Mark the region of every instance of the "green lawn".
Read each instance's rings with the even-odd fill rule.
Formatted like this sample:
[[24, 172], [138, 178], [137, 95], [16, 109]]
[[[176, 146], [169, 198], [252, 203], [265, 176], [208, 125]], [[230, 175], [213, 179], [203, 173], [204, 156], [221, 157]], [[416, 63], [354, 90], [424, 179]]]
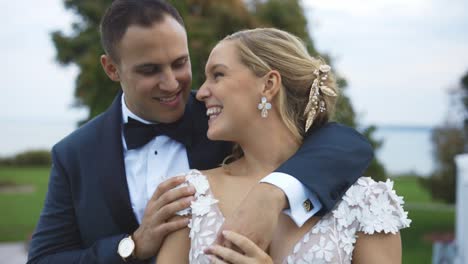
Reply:
[[409, 216], [413, 221], [410, 227], [401, 231], [403, 250], [403, 263], [420, 263], [422, 264], [431, 263], [432, 250], [432, 246], [431, 242], [425, 241], [424, 236], [432, 232], [445, 232], [454, 230], [454, 212], [427, 211], [417, 210], [409, 210]]
[[[401, 177], [395, 179], [395, 188], [399, 196], [404, 196], [405, 204], [409, 213], [409, 218], [413, 220], [410, 227], [401, 231], [403, 250], [403, 263], [420, 264], [431, 263], [432, 250], [432, 246], [431, 242], [424, 240], [424, 236], [429, 233], [438, 232], [454, 232], [455, 211], [448, 209], [441, 210], [439, 209], [431, 209], [430, 204], [439, 205], [442, 203], [431, 201], [430, 194], [424, 189], [420, 187], [415, 177]], [[428, 208], [421, 207], [421, 205], [427, 205]], [[416, 204], [419, 206], [411, 206]]]
[[430, 193], [428, 193], [425, 189], [421, 188], [420, 184], [418, 182], [418, 178], [413, 176], [404, 176], [400, 177], [391, 179], [395, 182], [394, 186], [400, 196], [404, 196], [406, 202], [415, 203], [434, 203], [431, 199]]
[[[34, 229], [42, 207], [47, 187], [47, 183], [49, 175], [49, 168], [0, 168], [0, 182], [10, 181], [19, 184], [24, 184], [33, 185], [35, 189], [34, 193], [16, 194], [0, 194], [0, 210], [2, 214], [0, 218], [0, 241], [20, 241], [25, 240]], [[428, 193], [420, 187], [415, 177], [395, 178], [395, 188], [398, 194], [405, 197], [405, 201], [409, 212], [409, 216], [413, 221], [410, 228], [404, 229], [401, 233], [403, 244], [403, 263], [424, 264], [431, 262], [431, 254], [432, 247], [431, 243], [424, 240], [425, 235], [432, 232], [445, 232], [454, 230], [454, 219], [455, 215], [453, 210], [435, 210], [430, 208], [420, 208], [412, 206], [412, 204], [425, 205], [433, 204]]]
[[4, 168], [0, 167], [0, 182], [12, 182], [20, 184], [32, 185], [35, 191], [31, 193], [20, 193], [16, 194], [4, 193], [0, 193], [0, 209], [1, 213], [0, 222], [0, 241], [21, 241], [26, 239], [33, 232], [43, 204], [45, 196], [49, 174], [49, 168]]

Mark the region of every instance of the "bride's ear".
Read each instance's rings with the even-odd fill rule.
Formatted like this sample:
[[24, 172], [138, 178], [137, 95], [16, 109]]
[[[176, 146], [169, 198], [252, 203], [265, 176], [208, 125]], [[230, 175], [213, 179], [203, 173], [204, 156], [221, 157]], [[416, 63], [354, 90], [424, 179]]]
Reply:
[[281, 80], [281, 76], [279, 72], [275, 70], [271, 70], [271, 71], [267, 73], [264, 77], [264, 85], [262, 93], [263, 96], [267, 97], [268, 101], [271, 101], [278, 93], [281, 88], [282, 83]]

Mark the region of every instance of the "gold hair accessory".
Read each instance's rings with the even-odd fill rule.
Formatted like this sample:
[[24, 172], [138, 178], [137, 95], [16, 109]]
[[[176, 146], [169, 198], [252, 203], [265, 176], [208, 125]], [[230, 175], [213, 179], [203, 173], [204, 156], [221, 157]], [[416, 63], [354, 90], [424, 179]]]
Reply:
[[311, 86], [309, 96], [309, 100], [304, 112], [304, 116], [307, 116], [306, 120], [305, 129], [306, 133], [309, 130], [318, 111], [323, 112], [327, 111], [326, 110], [325, 100], [319, 99], [319, 95], [322, 93], [325, 95], [333, 97], [337, 96], [334, 90], [328, 87], [323, 83], [328, 79], [328, 74], [332, 68], [328, 65], [324, 64], [314, 71], [315, 78]]

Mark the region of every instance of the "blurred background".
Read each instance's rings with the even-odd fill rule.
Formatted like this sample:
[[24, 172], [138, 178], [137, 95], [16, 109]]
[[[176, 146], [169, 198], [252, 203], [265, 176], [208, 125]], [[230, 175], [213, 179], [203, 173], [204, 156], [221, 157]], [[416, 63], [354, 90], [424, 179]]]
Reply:
[[[468, 97], [468, 1], [464, 0], [326, 0], [174, 0], [173, 3], [184, 17], [189, 37], [195, 89], [202, 83], [204, 65], [211, 48], [224, 36], [240, 29], [267, 26], [277, 27], [294, 33], [304, 40], [311, 54], [325, 58], [339, 75], [342, 92], [335, 120], [356, 128], [370, 140], [378, 154], [365, 174], [379, 180], [393, 179], [398, 194], [405, 197], [405, 208], [413, 222], [411, 227], [402, 231], [403, 247], [403, 263], [431, 263], [434, 243], [449, 243], [454, 239], [456, 172], [454, 156], [463, 152], [466, 144]], [[6, 23], [0, 24], [1, 32], [0, 53], [4, 63], [0, 64], [1, 84], [0, 104], [3, 109], [0, 114], [0, 263], [11, 263], [15, 260], [4, 262], [6, 255], [24, 264], [24, 247], [33, 231], [41, 210], [46, 192], [50, 165], [49, 151], [54, 144], [82, 124], [106, 109], [119, 89], [118, 85], [108, 80], [99, 63], [99, 56], [102, 52], [98, 32], [100, 17], [112, 0], [72, 0], [12, 1], [0, 0], [2, 7], [0, 13]]]

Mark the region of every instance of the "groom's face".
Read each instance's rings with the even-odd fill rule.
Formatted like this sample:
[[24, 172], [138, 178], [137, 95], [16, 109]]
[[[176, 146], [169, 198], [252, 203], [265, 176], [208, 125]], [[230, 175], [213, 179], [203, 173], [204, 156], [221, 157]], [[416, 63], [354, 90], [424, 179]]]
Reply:
[[133, 113], [146, 120], [155, 122], [170, 123], [178, 120], [183, 115], [190, 91], [192, 77], [186, 32], [183, 26], [170, 16], [166, 16], [163, 21], [154, 23], [151, 27], [144, 27], [133, 25], [128, 28], [117, 48], [120, 59], [117, 68], [118, 77], [125, 95], [125, 101], [127, 106]]

